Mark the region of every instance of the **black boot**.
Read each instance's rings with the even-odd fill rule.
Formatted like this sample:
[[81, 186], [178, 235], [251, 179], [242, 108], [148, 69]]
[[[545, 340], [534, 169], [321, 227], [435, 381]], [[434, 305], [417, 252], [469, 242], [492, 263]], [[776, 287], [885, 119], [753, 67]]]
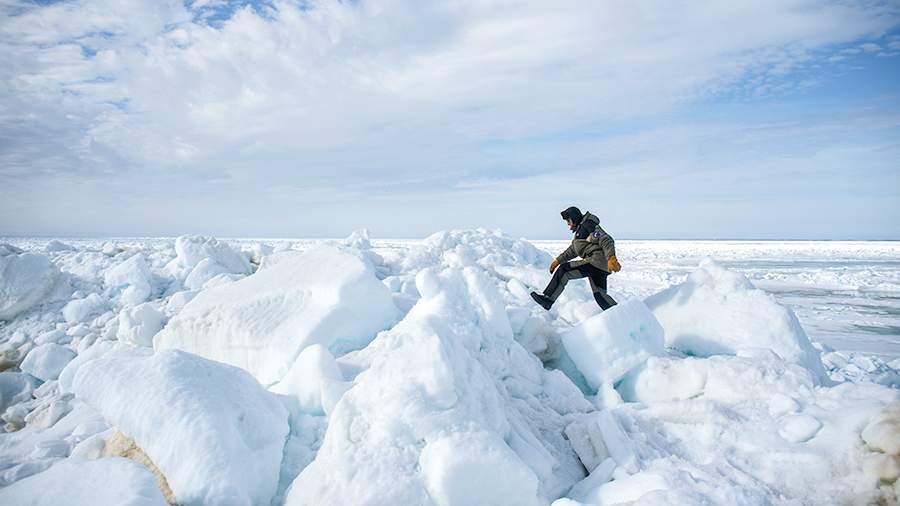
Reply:
[[532, 291], [530, 294], [533, 299], [541, 306], [546, 310], [550, 310], [551, 306], [553, 305], [553, 301], [548, 297], [542, 294]]

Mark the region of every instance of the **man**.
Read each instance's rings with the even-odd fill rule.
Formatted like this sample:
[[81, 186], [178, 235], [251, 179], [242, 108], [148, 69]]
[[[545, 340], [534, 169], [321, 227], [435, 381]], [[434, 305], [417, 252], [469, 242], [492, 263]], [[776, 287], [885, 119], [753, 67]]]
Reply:
[[[566, 222], [574, 235], [571, 245], [561, 254], [552, 261], [549, 270], [553, 275], [548, 285], [543, 293], [531, 292], [532, 298], [547, 311], [562, 293], [569, 280], [587, 277], [596, 301], [603, 311], [617, 304], [607, 293], [607, 276], [612, 272], [619, 272], [621, 267], [615, 256], [615, 246], [613, 238], [599, 226], [599, 219], [590, 213], [582, 214], [578, 208], [573, 206], [561, 212], [561, 216]], [[580, 255], [583, 260], [569, 261]]]

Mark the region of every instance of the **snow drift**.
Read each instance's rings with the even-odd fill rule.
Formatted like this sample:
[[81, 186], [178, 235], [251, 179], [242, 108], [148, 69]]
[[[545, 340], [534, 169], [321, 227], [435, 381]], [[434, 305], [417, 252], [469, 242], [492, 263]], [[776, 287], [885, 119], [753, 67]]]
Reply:
[[396, 321], [396, 310], [388, 290], [376, 277], [373, 268], [352, 250], [333, 247], [323, 247], [292, 256], [239, 281], [202, 291], [183, 308], [154, 339], [154, 346], [159, 349], [177, 348], [240, 367], [252, 373], [265, 386], [281, 380], [304, 348], [313, 344], [321, 344], [337, 355], [364, 346], [379, 332]]
[[266, 391], [245, 371], [176, 350], [164, 350], [149, 356], [124, 356], [94, 359], [80, 366], [75, 376], [73, 387], [76, 396], [98, 410], [107, 421], [136, 442], [164, 474], [179, 504], [190, 505], [213, 504], [268, 504], [275, 494], [285, 439], [288, 433], [287, 412], [278, 400]]

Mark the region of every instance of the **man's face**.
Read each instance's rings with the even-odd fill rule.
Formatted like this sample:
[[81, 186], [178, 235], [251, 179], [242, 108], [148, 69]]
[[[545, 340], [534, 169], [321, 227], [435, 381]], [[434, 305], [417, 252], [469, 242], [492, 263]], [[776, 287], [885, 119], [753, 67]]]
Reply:
[[566, 218], [565, 220], [570, 230], [573, 230], [575, 226], [574, 220], [573, 220], [570, 218]]

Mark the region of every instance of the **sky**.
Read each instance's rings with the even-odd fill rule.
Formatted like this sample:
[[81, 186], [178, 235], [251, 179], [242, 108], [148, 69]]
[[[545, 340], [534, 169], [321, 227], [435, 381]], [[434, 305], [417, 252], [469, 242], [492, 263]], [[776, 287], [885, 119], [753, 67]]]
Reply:
[[189, 233], [225, 237], [341, 237], [365, 227], [373, 238], [421, 238], [439, 230], [484, 227], [534, 239], [565, 239], [569, 233], [558, 212], [571, 205], [593, 212], [612, 236], [625, 239], [900, 239], [900, 1], [763, 0], [569, 0], [561, 2], [502, 0], [368, 0], [348, 1], [0, 0], [0, 236], [172, 236]]

